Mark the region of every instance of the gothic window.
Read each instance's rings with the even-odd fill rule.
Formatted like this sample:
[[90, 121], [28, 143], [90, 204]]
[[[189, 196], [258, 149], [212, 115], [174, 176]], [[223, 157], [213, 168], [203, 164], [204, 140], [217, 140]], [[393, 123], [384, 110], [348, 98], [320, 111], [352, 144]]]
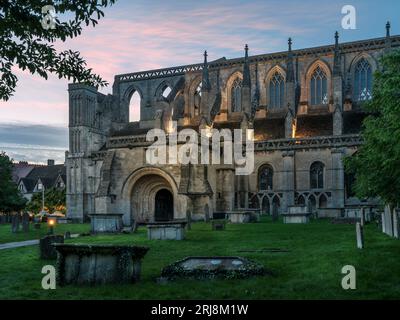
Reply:
[[325, 72], [318, 66], [315, 70], [311, 77], [310, 89], [311, 93], [311, 104], [314, 105], [324, 105], [328, 104], [328, 99], [327, 80], [327, 76]]
[[284, 86], [285, 86], [283, 77], [279, 72], [275, 72], [275, 73], [272, 77], [269, 84], [269, 102], [270, 108], [274, 109], [278, 109], [283, 107], [284, 101]]
[[240, 112], [242, 108], [241, 103], [241, 95], [242, 81], [240, 78], [236, 78], [232, 85], [231, 90], [231, 108], [232, 112]]
[[310, 172], [310, 188], [313, 189], [323, 189], [324, 187], [324, 164], [320, 162], [315, 162], [311, 165]]
[[129, 106], [129, 122], [133, 122], [140, 121], [140, 111], [141, 99], [140, 95], [138, 91], [134, 91], [130, 99]]
[[259, 171], [259, 190], [265, 191], [268, 190], [272, 190], [273, 188], [273, 170], [271, 166], [267, 165], [263, 166], [262, 166]]
[[202, 83], [201, 81], [195, 91], [194, 96], [194, 116], [198, 116], [199, 114], [200, 107], [201, 101], [201, 95]]
[[366, 59], [362, 58], [357, 64], [355, 68], [354, 87], [354, 97], [356, 101], [366, 101], [372, 99], [372, 71], [371, 66]]

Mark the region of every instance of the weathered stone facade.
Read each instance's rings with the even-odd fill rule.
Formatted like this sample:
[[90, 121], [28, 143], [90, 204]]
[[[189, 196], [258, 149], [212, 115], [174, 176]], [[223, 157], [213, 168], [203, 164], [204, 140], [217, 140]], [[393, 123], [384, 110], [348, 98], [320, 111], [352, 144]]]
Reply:
[[[362, 141], [359, 135], [360, 125], [365, 113], [362, 108], [362, 101], [370, 99], [371, 74], [378, 68], [379, 57], [392, 48], [400, 46], [400, 36], [390, 36], [388, 25], [386, 37], [376, 39], [340, 44], [337, 33], [334, 45], [292, 51], [291, 39], [288, 51], [249, 57], [247, 45], [244, 58], [228, 60], [224, 58], [208, 63], [205, 53], [205, 63], [115, 76], [112, 95], [104, 95], [85, 85], [73, 84], [69, 85], [70, 125], [70, 149], [66, 156], [67, 170], [67, 196], [68, 218], [82, 221], [90, 214], [123, 214], [123, 225], [128, 226], [134, 222], [151, 222], [159, 220], [184, 219], [189, 211], [193, 219], [212, 217], [213, 213], [233, 211], [240, 208], [260, 208], [267, 213], [286, 213], [288, 206], [306, 204], [320, 211], [320, 216], [340, 216], [351, 193], [346, 188], [346, 180], [342, 160], [344, 156], [353, 154]], [[250, 176], [236, 176], [234, 165], [173, 165], [151, 166], [146, 163], [146, 149], [151, 143], [146, 141], [146, 132], [152, 128], [168, 129], [172, 120], [178, 122], [178, 130], [185, 128], [254, 128], [255, 148], [255, 170]], [[140, 122], [129, 123], [129, 106], [131, 97], [136, 91], [140, 96]], [[157, 216], [157, 210], [171, 210], [170, 216]]]

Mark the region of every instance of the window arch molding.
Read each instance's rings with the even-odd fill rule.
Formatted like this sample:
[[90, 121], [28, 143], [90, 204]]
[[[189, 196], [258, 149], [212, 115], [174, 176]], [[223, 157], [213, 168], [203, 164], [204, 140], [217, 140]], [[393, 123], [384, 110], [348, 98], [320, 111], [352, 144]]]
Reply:
[[309, 186], [311, 190], [320, 189], [324, 189], [326, 185], [326, 165], [321, 161], [317, 160], [312, 162], [309, 168]]
[[[202, 79], [201, 75], [196, 76], [191, 82], [187, 92], [188, 96], [187, 102], [188, 100], [188, 110], [186, 110], [186, 113], [189, 114], [191, 118], [195, 117], [196, 115], [195, 111], [196, 99], [195, 95], [198, 88], [201, 84], [202, 83]], [[200, 104], [200, 100], [199, 99], [198, 104]], [[200, 105], [198, 105], [198, 108], [200, 108]], [[198, 111], [200, 114], [200, 109]]]
[[262, 96], [264, 97], [264, 101], [261, 102], [269, 107], [267, 108], [270, 109], [271, 103], [270, 99], [271, 81], [274, 76], [278, 73], [283, 78], [284, 94], [282, 103], [282, 107], [284, 107], [286, 102], [286, 71], [283, 67], [279, 65], [276, 65], [273, 67], [268, 71], [266, 76], [264, 80], [264, 88]]
[[140, 109], [142, 109], [144, 98], [142, 89], [139, 86], [135, 85], [130, 85], [124, 92], [122, 96], [124, 114], [127, 121], [129, 122], [130, 112], [130, 108], [131, 100], [134, 94], [137, 92], [140, 98]]
[[225, 88], [226, 102], [226, 109], [228, 113], [232, 113], [232, 107], [231, 109], [232, 103], [232, 88], [236, 80], [238, 79], [241, 81], [243, 81], [243, 75], [241, 71], [234, 71], [229, 77], [226, 84]]
[[169, 81], [163, 80], [158, 86], [155, 92], [154, 96], [156, 100], [161, 101], [165, 101], [166, 99], [167, 98], [163, 96], [164, 91], [168, 88], [172, 91], [174, 87], [174, 85]]
[[274, 187], [274, 169], [272, 165], [268, 163], [263, 163], [265, 164], [260, 165], [257, 171], [257, 189], [260, 191], [272, 191]]
[[355, 99], [355, 87], [356, 73], [356, 69], [361, 61], [364, 59], [368, 62], [371, 68], [372, 82], [373, 84], [373, 74], [377, 71], [378, 67], [378, 64], [376, 60], [370, 55], [367, 53], [363, 52], [359, 54], [352, 60], [348, 71], [350, 75], [349, 80], [350, 78], [351, 84], [350, 82], [351, 90], [351, 96], [353, 101], [357, 102], [359, 101]]
[[325, 104], [314, 104], [317, 105], [329, 105], [331, 100], [332, 94], [332, 74], [331, 69], [328, 64], [324, 61], [320, 59], [317, 60], [311, 63], [307, 69], [305, 83], [306, 96], [307, 96], [309, 106], [313, 106], [312, 102], [311, 85], [311, 81], [315, 71], [319, 68], [319, 69], [325, 73], [327, 82], [327, 103]]

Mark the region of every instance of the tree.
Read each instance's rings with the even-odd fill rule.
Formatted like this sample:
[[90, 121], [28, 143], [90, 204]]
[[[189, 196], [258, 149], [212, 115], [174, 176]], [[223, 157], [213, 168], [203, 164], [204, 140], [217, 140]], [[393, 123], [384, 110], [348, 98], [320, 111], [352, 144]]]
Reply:
[[18, 189], [16, 185], [12, 180], [12, 175], [13, 165], [11, 160], [4, 152], [0, 152], [0, 212], [4, 212], [9, 213], [13, 211], [20, 211], [25, 207], [26, 203], [26, 199], [23, 198]]
[[[45, 190], [45, 209], [51, 214], [57, 211], [62, 211], [65, 215], [66, 199], [66, 194], [65, 189], [50, 188], [50, 189]], [[27, 206], [27, 209], [32, 212], [37, 213], [42, 210], [42, 193], [40, 192], [34, 194], [31, 199]]]
[[386, 204], [395, 205], [399, 204], [400, 194], [400, 51], [396, 50], [386, 55], [381, 58], [382, 69], [376, 72], [374, 76], [373, 97], [370, 102], [366, 104], [366, 109], [372, 114], [364, 120], [363, 124], [362, 135], [364, 142], [355, 155], [345, 159], [345, 165], [346, 171], [355, 174], [355, 183], [354, 187], [356, 194], [359, 198], [374, 197], [380, 197]]
[[[64, 41], [68, 38], [74, 38], [81, 34], [83, 25], [91, 25], [95, 26], [104, 15], [101, 9], [114, 4], [116, 0], [84, 0], [74, 1], [64, 0], [42, 1], [38, 0], [34, 1], [16, 0], [10, 1], [0, 0], [0, 99], [7, 101], [15, 90], [18, 78], [11, 69], [15, 66], [47, 79], [49, 73], [55, 74], [60, 78], [66, 78], [75, 82], [85, 83], [96, 87], [108, 85], [106, 81], [102, 80], [100, 76], [93, 73], [91, 69], [86, 67], [86, 63], [79, 53], [69, 50], [58, 52], [52, 44], [57, 40]], [[68, 22], [60, 22], [58, 15], [73, 16]], [[57, 17], [53, 18], [53, 12], [44, 7], [51, 4], [55, 10]]]

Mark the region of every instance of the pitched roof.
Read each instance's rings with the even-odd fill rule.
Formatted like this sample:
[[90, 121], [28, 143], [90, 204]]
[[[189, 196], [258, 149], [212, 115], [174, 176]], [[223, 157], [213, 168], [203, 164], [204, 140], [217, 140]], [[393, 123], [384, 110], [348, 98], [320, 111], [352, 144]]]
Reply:
[[27, 189], [27, 192], [32, 192], [38, 181], [40, 179], [44, 185], [46, 189], [53, 187], [59, 175], [61, 175], [66, 182], [66, 168], [64, 164], [61, 165], [54, 165], [37, 167], [33, 168], [30, 172], [25, 178], [21, 179]]

